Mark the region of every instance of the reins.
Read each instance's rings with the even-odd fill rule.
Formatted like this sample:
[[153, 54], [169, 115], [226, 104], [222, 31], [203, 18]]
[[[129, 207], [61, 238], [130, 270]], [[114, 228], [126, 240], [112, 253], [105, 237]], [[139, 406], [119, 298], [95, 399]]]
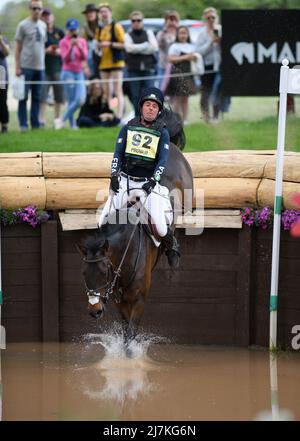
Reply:
[[[107, 280], [106, 284], [96, 289], [89, 289], [85, 282], [86, 292], [90, 303], [94, 304], [98, 302], [98, 298], [102, 298], [106, 304], [108, 301], [110, 296], [113, 292], [116, 284], [121, 275], [121, 270], [131, 243], [137, 228], [140, 223], [138, 220], [134, 225], [134, 226], [122, 257], [117, 269], [115, 270], [113, 269], [114, 267], [110, 259], [106, 256], [95, 259], [91, 259], [83, 258], [86, 263], [96, 263], [106, 259], [109, 267], [112, 271], [114, 275], [113, 280], [110, 282]], [[133, 273], [130, 279], [128, 286], [129, 286], [136, 272], [136, 267], [140, 253], [141, 247], [141, 238], [139, 235], [139, 246], [137, 256], [135, 262]], [[121, 298], [115, 294], [115, 303], [121, 303]], [[107, 288], [104, 294], [101, 294], [100, 289]], [[144, 202], [139, 209], [143, 208], [146, 202], [147, 196]], [[131, 188], [130, 191], [135, 189], [137, 188]]]

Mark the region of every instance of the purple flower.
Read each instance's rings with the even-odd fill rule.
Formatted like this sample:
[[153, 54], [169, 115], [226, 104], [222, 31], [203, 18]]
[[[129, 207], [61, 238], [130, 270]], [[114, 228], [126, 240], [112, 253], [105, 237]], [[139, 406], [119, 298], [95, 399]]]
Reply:
[[273, 210], [269, 207], [267, 206], [260, 209], [255, 210], [255, 225], [265, 230], [272, 224], [273, 218]]
[[21, 222], [27, 223], [34, 228], [40, 224], [48, 221], [50, 217], [48, 213], [42, 210], [37, 210], [36, 206], [30, 205], [29, 206], [15, 210], [0, 210], [0, 220], [3, 225], [11, 225], [17, 223], [23, 223]]
[[254, 222], [255, 214], [254, 210], [252, 208], [246, 207], [246, 208], [241, 210], [241, 214], [242, 220], [244, 224], [250, 226], [248, 227], [253, 226]]
[[273, 214], [273, 210], [269, 207], [264, 207], [261, 209], [254, 209], [249, 207], [245, 207], [247, 208], [241, 210], [242, 223], [246, 224], [244, 225], [261, 227], [262, 229], [266, 229], [272, 224]]
[[284, 230], [290, 230], [295, 223], [299, 220], [300, 220], [300, 212], [299, 210], [291, 209], [286, 209], [282, 214], [281, 219]]
[[[261, 228], [265, 230], [271, 226], [272, 226], [274, 213], [272, 208], [267, 206], [260, 209], [255, 209], [247, 207], [241, 210], [241, 215], [242, 221], [245, 225], [252, 226], [256, 226]], [[298, 222], [300, 222], [300, 210], [291, 209], [287, 209], [283, 211], [281, 217], [281, 221], [284, 229], [289, 230]]]

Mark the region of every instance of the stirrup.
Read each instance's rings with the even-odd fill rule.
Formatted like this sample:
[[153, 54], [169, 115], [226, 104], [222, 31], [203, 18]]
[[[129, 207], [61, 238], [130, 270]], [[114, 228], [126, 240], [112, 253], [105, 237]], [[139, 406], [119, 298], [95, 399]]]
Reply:
[[172, 244], [168, 244], [166, 248], [167, 248], [165, 253], [168, 259], [169, 266], [172, 268], [177, 268], [179, 264], [180, 258], [179, 245], [175, 236], [173, 232], [169, 229], [168, 228], [168, 233], [167, 233], [170, 239], [172, 236]]

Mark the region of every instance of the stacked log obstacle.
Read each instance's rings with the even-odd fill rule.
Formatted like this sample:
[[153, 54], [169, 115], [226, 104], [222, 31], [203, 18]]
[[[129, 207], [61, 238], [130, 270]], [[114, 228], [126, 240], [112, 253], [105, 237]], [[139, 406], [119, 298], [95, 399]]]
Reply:
[[[272, 247], [272, 232], [243, 227], [239, 208], [247, 206], [272, 205], [275, 185], [275, 151], [217, 151], [185, 154], [193, 169], [195, 188], [205, 190], [204, 231], [202, 235], [185, 220], [176, 232], [181, 248], [181, 264], [176, 273], [171, 272], [164, 256], [160, 259], [153, 275], [152, 287], [142, 325], [146, 332], [155, 332], [178, 343], [221, 344], [242, 346], [255, 345], [267, 346], [269, 338], [269, 301]], [[44, 209], [58, 209], [60, 224], [57, 217], [35, 229], [21, 224], [3, 229], [3, 290], [4, 294], [3, 321], [9, 341], [72, 341], [86, 333], [99, 332], [99, 324], [91, 320], [86, 311], [86, 299], [81, 272], [81, 258], [74, 245], [85, 236], [84, 229], [97, 229], [96, 209], [108, 187], [112, 153], [23, 153], [19, 154], [0, 154], [0, 201], [5, 208], [20, 208], [30, 203]], [[300, 302], [299, 294], [300, 246], [286, 231], [282, 231], [279, 289], [280, 294], [279, 303], [278, 331], [279, 343], [284, 347], [290, 347], [293, 336], [291, 331], [299, 316]], [[285, 156], [284, 181], [284, 207], [291, 207], [290, 198], [293, 191], [300, 191], [300, 154], [287, 152]], [[116, 318], [114, 308], [109, 308], [104, 318], [104, 328]]]
[[[40, 208], [61, 210], [68, 209], [85, 209], [98, 208], [104, 201], [107, 196], [109, 183], [110, 169], [112, 153], [47, 153], [35, 152], [30, 153], [0, 154], [0, 203], [3, 208], [17, 208], [32, 204]], [[272, 207], [274, 198], [275, 168], [275, 151], [229, 150], [231, 151], [217, 151], [186, 153], [185, 155], [192, 168], [194, 179], [194, 189], [204, 190], [205, 202], [205, 208], [231, 208], [236, 209], [248, 206], [258, 207], [268, 205]], [[294, 193], [300, 191], [300, 154], [286, 151], [285, 158], [283, 192], [283, 208], [293, 208], [291, 197]]]

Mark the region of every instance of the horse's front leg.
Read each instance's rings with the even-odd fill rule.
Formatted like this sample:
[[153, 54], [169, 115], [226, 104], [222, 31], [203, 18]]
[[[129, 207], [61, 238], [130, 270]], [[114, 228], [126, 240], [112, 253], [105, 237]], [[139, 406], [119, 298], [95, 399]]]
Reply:
[[123, 300], [119, 305], [119, 309], [122, 317], [123, 330], [125, 351], [127, 356], [133, 356], [129, 348], [130, 344], [135, 338], [137, 334], [139, 325], [143, 314], [145, 305], [144, 296], [140, 295], [133, 303]]
[[136, 323], [126, 318], [122, 318], [122, 331], [124, 343], [125, 346], [128, 347], [130, 343], [130, 342], [134, 340], [136, 336], [138, 328], [138, 323]]

